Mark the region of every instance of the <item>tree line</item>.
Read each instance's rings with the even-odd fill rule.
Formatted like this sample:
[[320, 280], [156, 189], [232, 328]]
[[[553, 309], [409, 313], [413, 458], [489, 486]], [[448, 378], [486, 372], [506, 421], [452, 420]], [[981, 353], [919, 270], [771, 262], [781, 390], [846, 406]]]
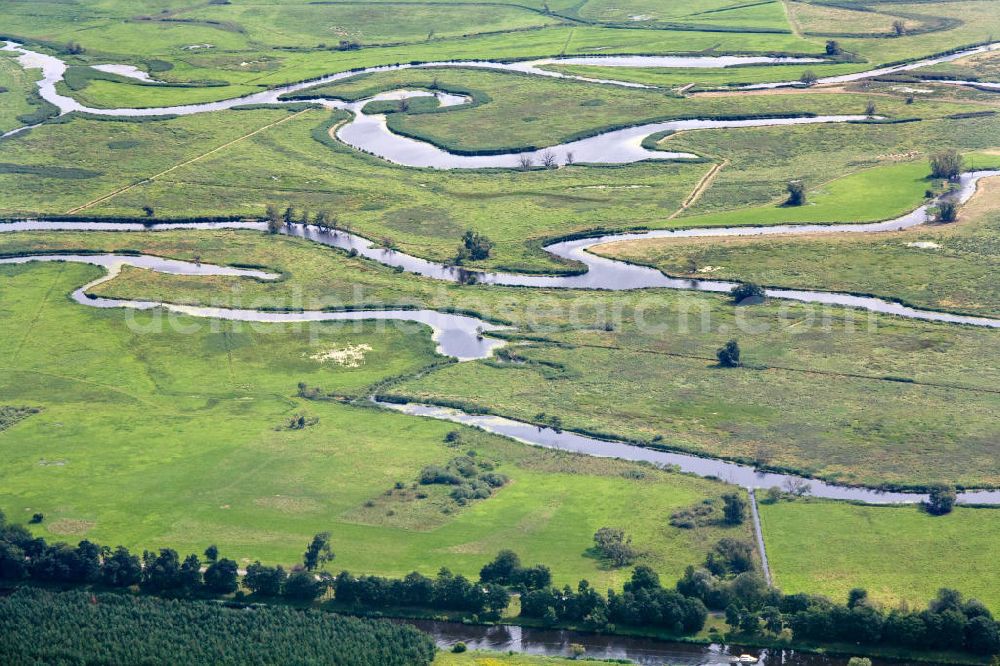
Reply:
[[[10, 581], [29, 580], [49, 583], [98, 584], [114, 588], [138, 587], [150, 593], [168, 596], [191, 596], [201, 594], [241, 594], [238, 562], [220, 556], [216, 546], [209, 546], [204, 553], [204, 560], [194, 553], [182, 558], [175, 550], [168, 548], [134, 554], [122, 545], [113, 549], [84, 539], [75, 546], [64, 543], [48, 544], [43, 537], [34, 537], [24, 526], [7, 523], [4, 513], [0, 512], [0, 579]], [[334, 558], [329, 533], [321, 533], [314, 536], [303, 555], [303, 562], [289, 572], [280, 566], [266, 566], [257, 561], [248, 567], [242, 582], [247, 589], [263, 597], [282, 596], [300, 600], [314, 600], [326, 592], [332, 580], [328, 573], [316, 571]]]
[[[1000, 653], [1000, 625], [982, 603], [945, 588], [924, 609], [884, 608], [872, 601], [864, 589], [852, 590], [844, 605], [819, 595], [786, 594], [767, 584], [757, 569], [752, 544], [724, 537], [711, 549], [701, 567], [690, 566], [672, 588], [662, 585], [656, 572], [646, 565], [637, 565], [622, 591], [599, 592], [583, 579], [575, 589], [553, 587], [550, 569], [544, 565], [524, 566], [516, 553], [506, 550], [481, 568], [478, 582], [444, 568], [433, 578], [414, 572], [401, 579], [353, 575], [345, 570], [335, 577], [319, 569], [334, 559], [329, 533], [319, 533], [307, 545], [301, 564], [289, 571], [255, 562], [248, 567], [241, 584], [257, 598], [278, 597], [312, 601], [332, 590], [337, 603], [362, 608], [402, 607], [455, 611], [480, 619], [498, 619], [509, 604], [511, 591], [521, 594], [521, 616], [551, 624], [570, 624], [613, 634], [618, 626], [659, 628], [678, 634], [696, 633], [704, 627], [709, 611], [724, 611], [727, 624], [739, 635], [811, 642], [849, 642], [866, 645], [884, 645], [917, 650], [935, 649], [964, 651], [987, 655]], [[96, 583], [119, 588], [136, 587], [155, 594], [178, 597], [202, 593], [243, 595], [236, 562], [221, 557], [213, 545], [204, 552], [206, 567], [196, 554], [181, 558], [172, 548], [135, 555], [122, 546], [112, 549], [84, 540], [74, 547], [64, 543], [48, 544], [19, 525], [8, 524], [0, 511], [0, 579], [83, 584]], [[631, 549], [629, 537], [616, 528], [603, 528], [595, 534], [595, 550], [610, 562], [630, 562], [642, 554]], [[731, 524], [743, 520], [746, 504], [730, 497], [724, 500], [723, 520]]]

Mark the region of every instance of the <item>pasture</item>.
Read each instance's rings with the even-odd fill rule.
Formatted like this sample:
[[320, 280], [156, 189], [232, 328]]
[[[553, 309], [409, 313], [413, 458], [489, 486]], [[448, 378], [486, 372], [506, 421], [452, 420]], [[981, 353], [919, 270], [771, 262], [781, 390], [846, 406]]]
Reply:
[[[15, 520], [41, 511], [46, 519], [35, 531], [51, 540], [92, 540], [138, 549], [168, 547], [199, 553], [210, 543], [243, 564], [255, 559], [291, 565], [314, 532], [333, 531], [337, 558], [331, 569], [400, 576], [414, 569], [431, 575], [445, 563], [456, 572], [473, 575], [502, 548], [514, 548], [527, 561], [549, 564], [559, 585], [585, 578], [602, 587], [619, 586], [631, 570], [610, 568], [589, 553], [594, 531], [607, 524], [626, 528], [646, 561], [672, 581], [688, 563], [700, 561], [720, 536], [735, 533], [748, 539], [747, 528], [674, 529], [666, 522], [672, 512], [727, 491], [727, 486], [637, 465], [537, 450], [463, 427], [459, 445], [445, 445], [444, 436], [454, 425], [334, 402], [297, 398], [298, 381], [342, 396], [364, 398], [373, 382], [419, 369], [437, 359], [428, 333], [373, 325], [247, 325], [181, 318], [158, 329], [157, 314], [91, 310], [67, 300], [66, 293], [96, 276], [95, 267], [52, 264], [3, 268], [2, 329], [18, 334], [3, 336], [1, 404], [34, 406], [41, 410], [0, 433], [6, 455], [0, 505]], [[442, 487], [429, 486], [423, 499], [413, 489], [424, 465], [441, 464], [472, 449], [480, 459], [493, 461], [512, 481], [491, 498], [462, 506], [450, 500]], [[313, 360], [319, 353], [364, 344], [371, 348], [357, 366]], [[318, 422], [301, 429], [285, 427], [299, 413]], [[632, 509], [638, 502], [647, 508], [639, 515]]]
[[776, 504], [761, 503], [760, 510], [768, 555], [775, 575], [775, 584], [788, 593], [806, 591], [823, 593], [836, 600], [844, 600], [852, 587], [866, 588], [874, 600], [889, 607], [902, 603], [918, 606], [936, 594], [940, 587], [954, 588], [983, 602], [995, 613], [1000, 609], [1000, 596], [994, 582], [1000, 572], [995, 556], [1000, 512], [994, 509], [958, 508], [946, 516], [931, 516], [914, 507], [886, 507], [815, 501], [783, 501]]
[[[281, 280], [171, 275], [128, 267], [90, 295], [186, 304], [284, 310], [393, 306], [467, 312], [510, 327], [499, 357], [453, 364], [437, 354], [428, 327], [374, 324], [255, 325], [79, 305], [68, 294], [101, 274], [96, 267], [61, 263], [0, 266], [0, 506], [15, 523], [44, 514], [30, 529], [48, 539], [200, 553], [213, 542], [225, 558], [294, 565], [313, 534], [329, 530], [337, 557], [328, 569], [392, 576], [449, 568], [471, 577], [502, 548], [551, 567], [555, 583], [620, 589], [632, 570], [601, 560], [592, 547], [596, 529], [620, 526], [668, 586], [725, 536], [751, 540], [750, 525], [673, 527], [670, 515], [735, 490], [731, 484], [633, 463], [533, 448], [478, 430], [378, 409], [366, 399], [374, 393], [440, 404], [852, 484], [917, 488], [940, 482], [970, 487], [1000, 487], [996, 329], [925, 322], [776, 300], [738, 308], [727, 294], [665, 289], [610, 291], [502, 287], [432, 281], [308, 241], [253, 231], [0, 232], [0, 256], [56, 252], [135, 253], [280, 272]], [[926, 75], [998, 81], [995, 52], [874, 81], [758, 92], [719, 90], [728, 86], [849, 73], [968, 47], [1000, 34], [996, 0], [885, 2], [605, 0], [183, 2], [179, 0], [9, 0], [0, 6], [2, 37], [64, 59], [70, 68], [57, 90], [95, 108], [156, 107], [229, 99], [320, 76], [380, 65], [623, 54], [836, 56], [811, 64], [678, 69], [546, 64], [555, 72], [644, 83], [643, 89], [468, 67], [420, 68], [355, 76], [301, 93], [298, 105], [141, 119], [54, 115], [35, 95], [37, 73], [0, 54], [0, 132], [45, 122], [0, 142], [0, 220], [64, 215], [109, 220], [260, 219], [269, 204], [297, 219], [319, 213], [387, 248], [442, 262], [454, 261], [467, 230], [487, 236], [493, 248], [471, 268], [561, 275], [581, 268], [542, 249], [555, 238], [633, 229], [878, 221], [905, 214], [948, 186], [927, 176], [929, 155], [954, 148], [974, 167], [1000, 167], [1000, 98], [995, 93], [932, 83]], [[887, 235], [639, 241], [603, 246], [596, 252], [682, 276], [875, 295], [937, 310], [999, 317], [997, 182], [988, 182], [951, 225], [935, 224]], [[998, 611], [995, 510], [965, 507], [938, 518], [911, 507], [877, 507], [801, 499], [760, 505], [771, 570], [783, 591], [821, 593], [842, 602], [851, 587], [866, 587], [880, 604], [923, 604], [940, 586], [956, 587]], [[687, 131], [644, 138], [651, 150], [693, 153], [698, 159], [542, 168], [448, 170], [401, 167], [341, 143], [335, 133], [350, 114], [308, 105], [310, 95], [355, 101], [398, 88], [466, 94], [473, 103], [443, 109], [427, 98], [409, 106], [380, 103], [389, 130], [467, 155], [545, 148], [613, 129], [675, 119], [844, 114], [873, 116], [853, 123]], [[421, 471], [464, 455], [486, 462], [509, 481], [484, 500], [457, 501], [447, 486], [420, 484]], [[437, 655], [441, 666], [563, 666], [569, 660], [475, 653]], [[91, 69], [98, 64], [131, 64], [157, 80], [149, 84]], [[743, 366], [720, 368], [715, 352], [731, 338], [740, 342]], [[807, 206], [784, 206], [792, 180], [804, 181]]]

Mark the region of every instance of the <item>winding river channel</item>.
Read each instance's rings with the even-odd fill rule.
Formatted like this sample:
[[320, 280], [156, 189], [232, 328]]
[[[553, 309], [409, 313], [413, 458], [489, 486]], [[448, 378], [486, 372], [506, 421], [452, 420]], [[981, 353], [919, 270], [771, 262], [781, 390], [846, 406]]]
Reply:
[[[372, 101], [431, 95], [425, 91], [404, 91], [385, 93], [354, 102], [323, 98], [310, 101], [328, 108], [352, 112], [352, 119], [335, 129], [337, 138], [355, 148], [402, 166], [447, 169], [516, 168], [526, 160], [536, 164], [546, 161], [609, 164], [619, 164], [655, 159], [693, 159], [696, 155], [646, 149], [642, 144], [643, 138], [659, 132], [692, 129], [710, 129], [859, 121], [866, 117], [853, 115], [738, 120], [682, 120], [641, 124], [533, 151], [488, 155], [456, 155], [427, 142], [393, 133], [389, 128], [384, 114], [366, 114], [361, 110]], [[207, 103], [147, 108], [93, 108], [57, 91], [57, 85], [64, 77], [68, 65], [59, 58], [27, 49], [9, 40], [1, 50], [19, 53], [18, 60], [23, 67], [42, 69], [42, 78], [37, 82], [39, 95], [59, 109], [60, 114], [79, 112], [112, 117], [148, 117], [193, 114], [225, 110], [247, 105], [293, 103], [284, 96], [364, 74], [420, 68], [478, 68], [633, 87], [649, 87], [634, 83], [574, 76], [546, 69], [549, 64], [583, 64], [613, 67], [654, 67], [721, 68], [743, 65], [824, 62], [817, 58], [746, 56], [596, 56], [555, 58], [510, 62], [482, 61], [447, 61], [390, 65], [341, 72], [316, 79], [277, 87], [249, 95]], [[897, 66], [820, 79], [819, 83], [840, 83], [937, 64], [1000, 47], [1000, 42]], [[140, 70], [128, 65], [97, 65], [99, 69], [150, 83]], [[456, 106], [469, 102], [464, 96], [436, 93], [440, 106]], [[789, 86], [793, 81], [742, 87], [747, 89]], [[3, 135], [10, 136], [31, 128], [20, 128]]]
[[[52, 261], [80, 262], [104, 267], [107, 274], [73, 292], [77, 303], [100, 308], [118, 307], [145, 310], [160, 308], [183, 315], [258, 322], [393, 320], [430, 326], [440, 353], [464, 360], [487, 357], [504, 342], [482, 334], [503, 328], [474, 317], [427, 310], [382, 310], [286, 312], [219, 308], [100, 298], [87, 295], [86, 291], [118, 275], [124, 265], [179, 275], [222, 275], [273, 281], [280, 276], [268, 272], [179, 261], [149, 256], [51, 254], [0, 259], [0, 264]], [[829, 233], [864, 233], [897, 231], [928, 222], [932, 202], [896, 219], [868, 224], [820, 225], [815, 224], [657, 230], [556, 242], [544, 247], [553, 256], [582, 263], [587, 271], [567, 276], [540, 276], [495, 272], [474, 272], [479, 284], [541, 288], [622, 290], [660, 288], [729, 292], [734, 282], [672, 278], [655, 269], [600, 257], [588, 251], [598, 245], [623, 240]], [[646, 57], [620, 56], [556, 59], [511, 63], [485, 62], [448, 62], [386, 66], [335, 74], [317, 80], [276, 88], [244, 97], [202, 104], [142, 109], [91, 109], [57, 92], [56, 85], [65, 74], [66, 64], [54, 57], [30, 51], [8, 41], [5, 50], [19, 52], [22, 66], [43, 68], [38, 92], [65, 113], [76, 111], [112, 116], [182, 115], [221, 110], [252, 104], [284, 102], [280, 96], [365, 73], [420, 67], [477, 67], [575, 79], [542, 67], [560, 63], [644, 67], [722, 67], [740, 64], [815, 61], [815, 59]], [[718, 478], [749, 488], [781, 486], [800, 477], [768, 473], [735, 463], [585, 437], [497, 417], [476, 415], [425, 405], [380, 403], [384, 408], [477, 426], [533, 445], [672, 466], [689, 473]], [[429, 144], [391, 133], [383, 115], [361, 112], [367, 102], [433, 94], [425, 91], [392, 91], [361, 101], [318, 100], [326, 106], [351, 111], [355, 118], [339, 128], [337, 136], [346, 143], [400, 164], [444, 168], [475, 168], [516, 165], [520, 154], [469, 157], [454, 155]], [[582, 162], [624, 163], [653, 158], [691, 158], [695, 155], [645, 150], [640, 143], [648, 134], [670, 129], [712, 128], [851, 121], [858, 115], [733, 121], [697, 120], [647, 124], [603, 134], [549, 149]], [[370, 240], [345, 232], [291, 224], [283, 233], [357, 253], [361, 256], [429, 278], [454, 282], [466, 280], [469, 272], [377, 246]], [[857, 308], [911, 319], [999, 328], [1000, 320], [917, 309], [875, 297], [807, 290], [767, 289], [768, 297]], [[0, 224], [0, 233], [50, 230], [153, 231], [171, 229], [227, 229], [264, 230], [258, 222], [133, 224], [106, 222], [27, 221]], [[885, 493], [810, 480], [812, 496], [880, 503], [920, 502], [924, 496], [911, 493]], [[999, 47], [998, 43], [937, 58], [829, 79], [822, 82], [847, 81], [944, 62]], [[1000, 175], [1000, 170], [964, 173], [956, 190], [944, 196], [962, 202], [971, 197], [980, 178]], [[961, 493], [960, 502], [1000, 505], [1000, 490]], [[465, 97], [438, 93], [439, 104], [449, 106], [467, 103]], [[118, 67], [115, 72], [138, 77], [136, 73]], [[541, 158], [541, 150], [527, 156]]]
[[[660, 288], [726, 293], [736, 286], [736, 282], [672, 278], [656, 269], [598, 256], [588, 250], [600, 245], [619, 241], [661, 238], [736, 237], [751, 236], [790, 236], [823, 233], [872, 233], [898, 231], [927, 223], [930, 218], [929, 210], [935, 202], [930, 202], [900, 217], [882, 222], [851, 224], [817, 224], [669, 229], [607, 235], [553, 243], [544, 247], [546, 251], [559, 258], [580, 262], [587, 269], [578, 275], [544, 276], [513, 273], [469, 271], [376, 246], [373, 241], [350, 233], [294, 224], [282, 229], [282, 233], [356, 253], [374, 261], [432, 279], [453, 282], [467, 280], [470, 273], [478, 284], [556, 289], [626, 290]], [[1000, 319], [996, 319], [920, 309], [877, 297], [823, 291], [768, 288], [765, 293], [772, 298], [854, 308], [912, 319], [995, 328], [1000, 328]], [[264, 231], [266, 225], [256, 222], [181, 223], [155, 223], [75, 222], [27, 220], [0, 224], [0, 232], [59, 231], [154, 231], [174, 229], [220, 230], [225, 229]], [[943, 196], [963, 203], [972, 197], [981, 178], [1000, 176], [999, 170], [971, 172], [962, 175], [955, 189]], [[481, 330], [490, 330], [488, 323], [466, 317]], [[483, 344], [479, 349], [487, 356], [492, 348]], [[458, 358], [472, 358], [463, 352]]]

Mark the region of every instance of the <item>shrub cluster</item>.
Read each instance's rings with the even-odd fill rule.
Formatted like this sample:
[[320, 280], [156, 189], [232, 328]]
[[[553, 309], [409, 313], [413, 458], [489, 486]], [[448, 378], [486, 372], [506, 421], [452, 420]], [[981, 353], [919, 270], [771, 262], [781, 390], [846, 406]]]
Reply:
[[489, 498], [494, 490], [504, 486], [510, 480], [506, 476], [497, 472], [493, 463], [485, 460], [477, 460], [472, 454], [454, 458], [444, 466], [432, 465], [423, 468], [418, 479], [422, 485], [448, 485], [455, 486], [449, 495], [461, 505], [469, 501]]

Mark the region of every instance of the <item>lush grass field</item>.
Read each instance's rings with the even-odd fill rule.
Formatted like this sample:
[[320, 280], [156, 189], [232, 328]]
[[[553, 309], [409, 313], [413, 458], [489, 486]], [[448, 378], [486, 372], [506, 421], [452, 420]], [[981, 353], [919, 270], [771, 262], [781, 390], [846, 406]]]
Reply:
[[[487, 234], [498, 245], [488, 264], [538, 272], [559, 266], [538, 249], [543, 239], [602, 226], [620, 226], [665, 218], [676, 209], [708, 168], [705, 164], [640, 164], [625, 168], [573, 168], [525, 173], [515, 171], [455, 172], [400, 168], [337, 143], [320, 143], [312, 137], [331, 115], [324, 111], [311, 111], [291, 119], [287, 111], [261, 110], [194, 116], [162, 122], [132, 123], [76, 120], [68, 124], [48, 126], [0, 144], [0, 162], [84, 169], [88, 178], [67, 178], [77, 172], [54, 171], [49, 174], [0, 174], [0, 186], [7, 194], [0, 203], [0, 215], [34, 211], [61, 214], [220, 147], [227, 147], [86, 210], [86, 214], [142, 216], [142, 206], [152, 206], [158, 218], [224, 214], [261, 215], [268, 201], [310, 210], [327, 209], [337, 213], [342, 222], [374, 238], [390, 238], [403, 250], [441, 260], [453, 258], [463, 232], [470, 227]], [[233, 140], [282, 120], [288, 121], [234, 144]], [[635, 219], [624, 219], [621, 208], [626, 206]]]
[[766, 547], [776, 585], [788, 593], [801, 592], [822, 593], [842, 602], [852, 587], [865, 587], [876, 601], [889, 605], [905, 602], [915, 606], [921, 606], [942, 587], [954, 588], [985, 603], [996, 614], [1000, 609], [1000, 593], [995, 584], [1000, 565], [995, 557], [1000, 511], [992, 509], [959, 508], [947, 516], [933, 517], [914, 507], [879, 507], [815, 501], [797, 501], [760, 505]]
[[661, 87], [676, 87], [692, 85], [687, 91], [695, 91], [706, 88], [715, 88], [730, 85], [772, 82], [798, 81], [804, 72], [810, 71], [821, 77], [850, 73], [867, 69], [868, 65], [856, 63], [843, 63], [833, 64], [811, 63], [792, 65], [742, 66], [719, 69], [701, 68], [632, 68], [585, 65], [547, 65], [545, 69], [586, 77], [636, 82]]
[[709, 28], [723, 26], [734, 29], [747, 28], [791, 32], [781, 2], [755, 3], [750, 6], [745, 3], [726, 0], [711, 0], [694, 5], [676, 0], [633, 0], [623, 3], [616, 0], [587, 0], [577, 11], [577, 15], [586, 19], [606, 22], [657, 25], [679, 24]]
[[[299, 47], [323, 44], [336, 45], [341, 39], [367, 44], [414, 42], [492, 32], [509, 31], [554, 24], [560, 21], [556, 17], [518, 7], [493, 4], [350, 3], [336, 4], [284, 4], [274, 5], [214, 5], [180, 12], [176, 15], [187, 19], [232, 22], [240, 26], [251, 40], [257, 43], [283, 47]], [[401, 12], [405, 13], [405, 21], [400, 20]]]
[[947, 63], [940, 64], [918, 71], [922, 75], [945, 75], [961, 79], [989, 81], [995, 82], [1000, 80], [1000, 53], [994, 51], [974, 55]]
[[[689, 132], [670, 137], [660, 145], [671, 150], [684, 150], [731, 161], [688, 215], [668, 221], [708, 168], [705, 164], [651, 162], [620, 167], [571, 167], [552, 171], [452, 172], [399, 168], [326, 139], [323, 124], [332, 117], [319, 109], [295, 116], [281, 110], [227, 112], [140, 123], [79, 119], [38, 129], [0, 144], [0, 161], [33, 167], [33, 173], [0, 173], [0, 183], [9, 194], [0, 205], [2, 214], [65, 213], [93, 201], [86, 214], [136, 216], [149, 205], [158, 217], [188, 217], [194, 215], [260, 215], [266, 203], [336, 210], [346, 224], [374, 238], [390, 237], [402, 250], [439, 260], [450, 258], [463, 231], [470, 227], [487, 234], [499, 245], [487, 265], [525, 270], [550, 270], [559, 265], [538, 249], [546, 238], [589, 229], [691, 224], [690, 214], [770, 203], [783, 194], [787, 180], [803, 176], [811, 186], [871, 166], [894, 163], [896, 150], [918, 153], [952, 141], [973, 149], [996, 144], [997, 117], [950, 119], [940, 117], [965, 106], [927, 101], [911, 107], [933, 119], [898, 125], [858, 125]], [[861, 176], [843, 180], [852, 187], [829, 195], [829, 207], [809, 206], [809, 215], [827, 222], [875, 219], [918, 204], [924, 188], [916, 179], [890, 176], [885, 184], [894, 187], [890, 196], [854, 197], [856, 187], [871, 189]], [[531, 122], [507, 132], [482, 132], [471, 146], [543, 139], [592, 126], [598, 115], [585, 122], [548, 113], [540, 123], [549, 126], [547, 132], [530, 128]], [[464, 136], [450, 116], [485, 111], [491, 104], [464, 112], [407, 115], [405, 120], [433, 126], [442, 138]], [[714, 223], [758, 223], [756, 211], [741, 211], [718, 218]], [[801, 216], [800, 210], [774, 209], [774, 222]], [[857, 111], [867, 98], [859, 96], [840, 102], [845, 110]], [[819, 111], [828, 95], [817, 95], [809, 105]], [[500, 75], [513, 83], [536, 80]], [[373, 178], [384, 184], [377, 190], [368, 187]], [[361, 94], [365, 89], [354, 87], [343, 94]], [[365, 78], [353, 86], [374, 84]], [[715, 106], [715, 114], [732, 110]], [[437, 125], [452, 127], [446, 135]]]
[[[401, 276], [371, 262], [345, 259], [341, 253], [299, 241], [240, 232], [158, 232], [154, 234], [17, 234], [0, 236], [2, 252], [143, 248], [160, 255], [222, 263], [257, 263], [287, 274], [287, 280], [272, 284], [224, 278], [192, 278], [132, 270], [99, 288], [100, 294], [175, 302], [310, 307], [364, 303], [412, 303], [427, 307], [472, 310], [570, 347], [544, 345], [517, 350], [529, 358], [556, 363], [563, 371], [548, 372], [543, 367], [470, 363], [449, 367], [391, 390], [425, 399], [463, 400], [529, 421], [540, 411], [560, 416], [566, 426], [646, 440], [660, 436], [667, 445], [713, 454], [799, 468], [832, 478], [875, 485], [885, 481], [914, 484], [942, 480], [972, 484], [995, 484], [1000, 478], [996, 463], [995, 395], [978, 389], [993, 389], [1000, 380], [994, 368], [981, 362], [995, 346], [995, 331], [881, 318], [834, 307], [827, 315], [806, 306], [778, 302], [735, 310], [724, 297], [663, 290], [625, 293], [461, 287]], [[712, 368], [716, 347], [731, 337], [738, 337], [749, 364], [772, 369], [721, 370]], [[917, 383], [901, 383], [885, 377], [907, 378]]]
[[[869, 97], [861, 94], [781, 96], [761, 95], [682, 98], [659, 91], [637, 90], [505, 73], [447, 69], [431, 71], [407, 71], [373, 75], [308, 91], [303, 94], [331, 94], [344, 97], [368, 96], [375, 91], [410, 85], [425, 87], [437, 79], [438, 86], [448, 89], [450, 84], [460, 91], [472, 89], [488, 94], [489, 102], [478, 106], [450, 108], [437, 113], [392, 114], [390, 127], [452, 149], [512, 149], [553, 145], [578, 136], [593, 134], [604, 128], [634, 125], [677, 118], [741, 117], [746, 115], [827, 114], [863, 115]], [[968, 108], [948, 103], [925, 102], [918, 111], [898, 97], [880, 98], [879, 113], [891, 117], [931, 117], [952, 114]]]
[[[718, 161], [729, 160], [708, 189], [677, 221], [686, 225], [724, 223], [756, 224], [769, 221], [854, 221], [883, 219], [920, 204], [926, 185], [916, 181], [929, 174], [928, 155], [944, 147], [969, 152], [996, 147], [1000, 117], [948, 118], [955, 113], [933, 101], [920, 99], [908, 106], [907, 116], [924, 118], [918, 122], [895, 124], [854, 124], [682, 132], [668, 137], [658, 144], [662, 149], [692, 152]], [[810, 206], [793, 209], [773, 208], [787, 198], [787, 182], [799, 178], [821, 198], [812, 197]], [[832, 190], [848, 196], [825, 209], [818, 205]], [[880, 113], [887, 100], [900, 93], [892, 92], [892, 96], [870, 95]], [[865, 174], [885, 184], [882, 190], [870, 189]], [[979, 166], [995, 164], [995, 154], [974, 162]], [[852, 179], [836, 180], [850, 174], [860, 174]], [[726, 211], [718, 217], [703, 214]], [[893, 169], [869, 169], [895, 165]], [[915, 166], [899, 165], [911, 161]]]
[[[158, 333], [154, 314], [91, 310], [68, 301], [67, 292], [94, 277], [98, 269], [71, 264], [1, 268], [3, 283], [0, 329], [17, 334], [2, 336], [0, 403], [36, 406], [43, 410], [1, 433], [5, 454], [0, 505], [15, 520], [41, 511], [47, 517], [36, 532], [54, 540], [88, 539], [142, 549], [169, 546], [196, 553], [213, 541], [229, 557], [294, 563], [313, 532], [333, 531], [337, 569], [397, 575], [416, 569], [431, 574], [443, 565], [472, 575], [501, 548], [515, 548], [527, 561], [549, 563], [560, 585], [587, 578], [601, 587], [618, 585], [630, 572], [608, 568], [588, 554], [593, 532], [604, 524], [626, 527], [646, 560], [670, 580], [701, 559], [717, 538], [734, 530], [712, 527], [690, 531], [668, 527], [671, 512], [727, 490], [725, 485], [625, 463], [536, 450], [465, 428], [460, 448], [442, 443], [450, 424], [332, 402], [310, 402], [294, 397], [299, 380], [346, 395], [365, 396], [371, 382], [414, 370], [436, 359], [429, 334], [371, 325], [251, 326], [180, 318]], [[512, 482], [493, 497], [461, 508], [446, 498], [446, 489], [431, 487], [427, 500], [416, 499], [411, 491], [392, 493], [396, 481], [410, 487], [424, 465], [444, 463], [468, 449], [496, 463]], [[316, 353], [364, 343], [372, 347], [358, 368], [311, 360]], [[320, 420], [301, 431], [280, 428], [296, 413]]]
[[596, 249], [598, 254], [656, 266], [671, 275], [759, 282], [763, 284], [890, 296], [923, 307], [991, 316], [1000, 316], [1000, 294], [994, 276], [1000, 252], [1000, 185], [995, 179], [980, 183], [980, 192], [962, 211], [960, 224], [935, 225], [892, 234], [815, 236], [806, 238], [750, 238], [634, 241], [606, 245]]
[[5, 54], [0, 57], [0, 111], [0, 134], [25, 124], [17, 117], [34, 112], [36, 108], [30, 104], [28, 96], [35, 84], [36, 77], [34, 72], [25, 70], [17, 63], [16, 59]]

